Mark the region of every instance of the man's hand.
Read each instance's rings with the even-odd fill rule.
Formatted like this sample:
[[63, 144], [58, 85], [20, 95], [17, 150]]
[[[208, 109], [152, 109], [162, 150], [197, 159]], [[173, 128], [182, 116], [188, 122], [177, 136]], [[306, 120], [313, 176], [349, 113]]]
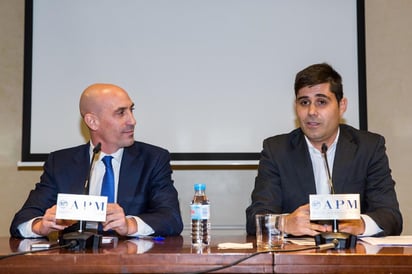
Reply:
[[120, 235], [124, 236], [136, 233], [137, 231], [137, 224], [134, 218], [126, 218], [122, 207], [116, 203], [109, 203], [107, 206], [106, 218], [106, 222], [102, 223], [104, 231], [113, 230], [117, 232]]
[[287, 216], [285, 222], [285, 233], [290, 234], [296, 236], [301, 236], [305, 235], [314, 236], [322, 232], [327, 232], [328, 227], [323, 225], [310, 222], [310, 208], [308, 203], [299, 207], [292, 213]]
[[344, 232], [349, 233], [355, 235], [360, 235], [364, 233], [365, 231], [365, 224], [362, 218], [361, 219], [349, 220], [340, 220], [338, 224], [339, 232]]
[[56, 219], [56, 205], [54, 205], [54, 206], [46, 210], [46, 211], [43, 217], [38, 219], [34, 220], [32, 224], [32, 231], [37, 234], [39, 235], [46, 236], [50, 233], [54, 231], [59, 231], [65, 229], [68, 225], [67, 223], [63, 223], [63, 222], [58, 223]]

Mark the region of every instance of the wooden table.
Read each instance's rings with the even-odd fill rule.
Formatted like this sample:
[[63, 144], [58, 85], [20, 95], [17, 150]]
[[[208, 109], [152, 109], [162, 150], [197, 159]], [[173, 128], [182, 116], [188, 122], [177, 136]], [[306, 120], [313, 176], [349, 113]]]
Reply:
[[[129, 241], [120, 239], [116, 246], [111, 245], [95, 250], [74, 251], [65, 249], [45, 251], [37, 253], [16, 256], [0, 260], [0, 273], [201, 273], [220, 266], [227, 265], [256, 253], [257, 249], [218, 249], [216, 244], [225, 242], [246, 243], [255, 241], [254, 237], [243, 235], [217, 236], [213, 235], [211, 247], [200, 251], [191, 247], [190, 238], [185, 236], [169, 237], [160, 242], [144, 239]], [[281, 253], [275, 252], [259, 254], [228, 268], [218, 271], [224, 273], [412, 273], [412, 247], [378, 247], [358, 242], [356, 249], [346, 250], [332, 250], [320, 251], [312, 250]], [[4, 255], [14, 252], [23, 251], [29, 249], [29, 240], [0, 237], [0, 255]], [[284, 249], [289, 250], [303, 247], [291, 244], [286, 244]]]

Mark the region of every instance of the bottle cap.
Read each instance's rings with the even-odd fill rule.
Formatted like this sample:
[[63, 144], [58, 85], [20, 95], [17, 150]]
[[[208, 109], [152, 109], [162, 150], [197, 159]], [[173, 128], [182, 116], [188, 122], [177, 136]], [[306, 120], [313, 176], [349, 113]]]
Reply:
[[206, 185], [202, 183], [198, 183], [194, 185], [194, 190], [197, 191], [205, 191], [206, 187]]

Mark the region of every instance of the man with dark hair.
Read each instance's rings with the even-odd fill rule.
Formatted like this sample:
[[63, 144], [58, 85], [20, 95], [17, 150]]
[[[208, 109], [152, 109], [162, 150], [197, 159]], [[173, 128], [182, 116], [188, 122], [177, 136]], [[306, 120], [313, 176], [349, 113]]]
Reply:
[[363, 236], [382, 235], [399, 235], [402, 230], [402, 216], [400, 212], [385, 146], [384, 137], [374, 133], [358, 130], [348, 125], [341, 124], [341, 119], [347, 107], [347, 100], [343, 95], [342, 78], [330, 65], [323, 63], [312, 65], [297, 73], [295, 81], [295, 110], [300, 127], [287, 134], [277, 135], [264, 140], [254, 189], [252, 193], [252, 204], [246, 209], [247, 225], [247, 234], [255, 234], [255, 215], [261, 213], [287, 213], [285, 233], [297, 236], [308, 235], [313, 236], [323, 232], [332, 231], [332, 226], [310, 221], [309, 194], [329, 194], [331, 190], [321, 151], [322, 145], [328, 146], [327, 155], [335, 193], [360, 193], [361, 219], [355, 220], [340, 220], [339, 231]]

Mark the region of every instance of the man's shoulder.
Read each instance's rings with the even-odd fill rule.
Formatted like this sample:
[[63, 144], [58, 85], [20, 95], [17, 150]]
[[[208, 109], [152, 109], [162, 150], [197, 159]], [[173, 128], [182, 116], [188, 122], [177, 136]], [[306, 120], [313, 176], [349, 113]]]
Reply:
[[164, 148], [156, 145], [144, 142], [139, 141], [135, 141], [132, 146], [126, 148], [126, 149], [130, 148], [135, 149], [140, 149], [150, 151], [160, 151], [167, 152], [167, 149]]
[[48, 155], [47, 159], [44, 164], [46, 166], [54, 165], [55, 166], [68, 166], [76, 163], [85, 164], [85, 161], [88, 161], [89, 157], [89, 143], [82, 145], [60, 149], [52, 152]]
[[299, 128], [297, 128], [287, 133], [280, 134], [271, 136], [266, 138], [264, 141], [265, 143], [280, 144], [284, 145], [286, 143], [294, 142], [298, 140], [304, 136], [302, 130]]
[[349, 138], [354, 140], [357, 142], [367, 140], [378, 140], [385, 137], [380, 134], [373, 132], [365, 130], [361, 130], [345, 124], [341, 124], [340, 127], [341, 133], [343, 137]]
[[169, 155], [169, 151], [166, 149], [162, 147], [156, 145], [143, 142], [139, 141], [135, 141], [131, 146], [127, 147], [125, 147], [125, 151], [126, 151], [132, 154], [139, 155]]
[[55, 156], [74, 155], [78, 153], [82, 153], [89, 150], [89, 143], [85, 143], [87, 144], [78, 145], [78, 146], [64, 148], [51, 152], [50, 155]]

